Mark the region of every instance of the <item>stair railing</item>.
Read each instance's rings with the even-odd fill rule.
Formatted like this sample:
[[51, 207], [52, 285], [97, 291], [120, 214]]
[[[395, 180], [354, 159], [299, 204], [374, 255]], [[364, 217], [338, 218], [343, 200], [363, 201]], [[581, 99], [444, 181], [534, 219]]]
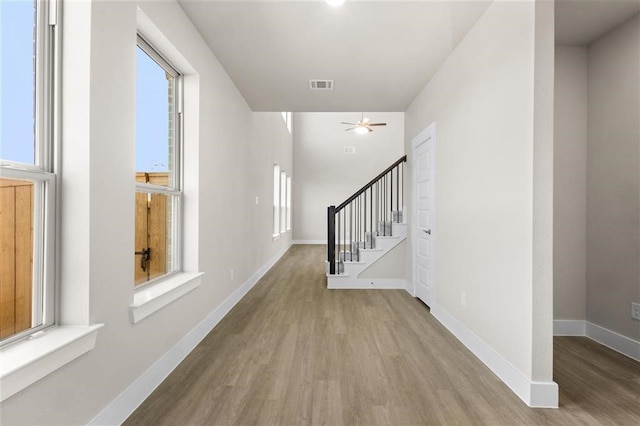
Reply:
[[327, 210], [328, 236], [328, 250], [327, 257], [329, 268], [329, 274], [333, 275], [342, 273], [344, 261], [360, 261], [360, 249], [370, 249], [375, 248], [375, 239], [379, 236], [392, 236], [392, 222], [399, 223], [403, 222], [404, 189], [404, 164], [407, 159], [406, 155], [394, 163], [347, 199], [338, 206], [329, 206]]

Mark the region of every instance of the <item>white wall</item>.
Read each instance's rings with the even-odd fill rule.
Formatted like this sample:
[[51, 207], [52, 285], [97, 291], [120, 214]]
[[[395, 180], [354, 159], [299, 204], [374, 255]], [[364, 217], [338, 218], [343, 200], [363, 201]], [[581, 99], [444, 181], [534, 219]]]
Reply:
[[635, 340], [640, 340], [640, 322], [630, 319], [630, 301], [640, 302], [640, 75], [640, 16], [636, 17], [590, 45], [588, 62], [589, 84], [587, 176], [587, 320]]
[[[498, 364], [505, 361], [529, 381], [551, 382], [552, 350], [551, 346], [552, 298], [551, 268], [552, 172], [552, 117], [542, 117], [545, 111], [552, 114], [553, 40], [546, 33], [553, 33], [553, 8], [537, 10], [539, 6], [529, 3], [494, 2], [409, 107], [405, 116], [406, 151], [411, 153], [411, 139], [432, 122], [437, 123], [436, 164], [436, 230], [437, 234], [435, 300], [439, 308], [497, 354]], [[543, 240], [533, 241], [535, 227], [541, 227]], [[466, 293], [466, 307], [461, 304], [461, 294]], [[533, 283], [537, 279], [540, 287], [534, 290]], [[534, 185], [542, 184], [536, 193]]]
[[[65, 83], [64, 103], [62, 246], [62, 323], [103, 323], [95, 349], [1, 403], [1, 424], [87, 424], [100, 412], [275, 255], [290, 244], [290, 234], [273, 243], [271, 239], [271, 176], [273, 160], [291, 167], [291, 140], [278, 113], [254, 114], [176, 2], [93, 2], [64, 2], [64, 47]], [[135, 102], [135, 61], [137, 25], [144, 27], [146, 35], [186, 74], [185, 140], [185, 269], [205, 272], [201, 286], [135, 325], [131, 323], [128, 310], [133, 300], [133, 273]], [[258, 193], [270, 204], [254, 205]], [[230, 279], [230, 269], [235, 269], [235, 279]], [[257, 149], [269, 155], [256, 155]]]
[[587, 148], [587, 48], [583, 46], [556, 46], [555, 76], [554, 133], [554, 319], [573, 320], [586, 320], [586, 256]]
[[[366, 113], [372, 122], [386, 122], [388, 126], [376, 128], [374, 132], [363, 135], [359, 135], [353, 131], [345, 132], [348, 127], [340, 122], [354, 122], [360, 120], [362, 114], [351, 112], [341, 113], [297, 113], [293, 114], [294, 152], [294, 177], [293, 210], [294, 240], [309, 240], [326, 241], [327, 225], [327, 206], [338, 205], [397, 160], [404, 155], [404, 113], [388, 112]], [[356, 148], [356, 154], [344, 154], [344, 146], [352, 146]]]

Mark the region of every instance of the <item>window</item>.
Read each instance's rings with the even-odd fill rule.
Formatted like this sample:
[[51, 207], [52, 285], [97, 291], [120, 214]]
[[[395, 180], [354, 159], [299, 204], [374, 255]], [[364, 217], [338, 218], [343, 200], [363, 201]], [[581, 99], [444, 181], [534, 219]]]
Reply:
[[289, 133], [293, 132], [292, 131], [292, 113], [290, 112], [281, 112], [282, 117], [287, 127]]
[[287, 185], [286, 202], [286, 229], [287, 231], [291, 230], [291, 195], [292, 191], [291, 184], [292, 181], [291, 176], [287, 176], [287, 180], [286, 187]]
[[181, 180], [181, 142], [182, 104], [181, 75], [152, 46], [139, 36], [137, 54], [136, 103], [136, 183], [135, 216], [134, 285], [138, 287], [180, 270], [181, 266], [181, 245], [180, 236], [182, 191]]
[[54, 269], [56, 177], [53, 156], [56, 124], [54, 120], [54, 88], [57, 75], [53, 65], [56, 52], [55, 26], [49, 24], [49, 4], [45, 1], [4, 2], [0, 3], [0, 50], [2, 69], [0, 76], [0, 231], [2, 246], [0, 254], [0, 345], [13, 342], [55, 323], [54, 301], [55, 281]]
[[280, 233], [285, 233], [286, 231], [286, 191], [287, 182], [286, 173], [283, 171], [280, 178], [280, 205], [281, 209], [280, 218]]
[[280, 231], [280, 166], [274, 163], [273, 178], [273, 236], [276, 237], [279, 235]]

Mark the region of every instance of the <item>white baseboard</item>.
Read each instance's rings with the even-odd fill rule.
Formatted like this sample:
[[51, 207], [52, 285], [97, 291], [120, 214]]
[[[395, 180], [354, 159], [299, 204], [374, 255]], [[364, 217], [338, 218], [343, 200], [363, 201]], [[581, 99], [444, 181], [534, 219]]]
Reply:
[[290, 245], [283, 249], [265, 264], [193, 329], [188, 333], [174, 346], [98, 414], [89, 424], [94, 425], [109, 425], [122, 424], [131, 414], [180, 363], [221, 320], [248, 292], [259, 280], [284, 254], [290, 247]]
[[585, 336], [586, 332], [585, 321], [583, 320], [553, 320], [553, 332], [554, 336]]
[[554, 320], [554, 336], [582, 336], [587, 337], [611, 349], [640, 362], [640, 342], [639, 342], [615, 332], [585, 320]]
[[586, 336], [595, 341], [629, 357], [637, 361], [640, 361], [640, 342], [634, 340], [602, 327], [587, 321], [586, 324]]
[[519, 397], [530, 407], [543, 408], [557, 408], [559, 395], [557, 383], [553, 382], [533, 382], [481, 339], [449, 313], [435, 304], [431, 308], [431, 314], [441, 323], [496, 375]]
[[327, 240], [294, 240], [293, 239], [292, 244], [301, 245], [325, 245], [327, 244]]

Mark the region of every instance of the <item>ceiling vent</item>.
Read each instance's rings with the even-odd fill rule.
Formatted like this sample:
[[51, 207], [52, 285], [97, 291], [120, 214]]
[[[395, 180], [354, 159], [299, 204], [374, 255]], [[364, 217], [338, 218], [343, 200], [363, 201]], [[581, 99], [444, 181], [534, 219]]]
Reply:
[[334, 80], [309, 80], [310, 89], [315, 90], [333, 90], [334, 86]]

